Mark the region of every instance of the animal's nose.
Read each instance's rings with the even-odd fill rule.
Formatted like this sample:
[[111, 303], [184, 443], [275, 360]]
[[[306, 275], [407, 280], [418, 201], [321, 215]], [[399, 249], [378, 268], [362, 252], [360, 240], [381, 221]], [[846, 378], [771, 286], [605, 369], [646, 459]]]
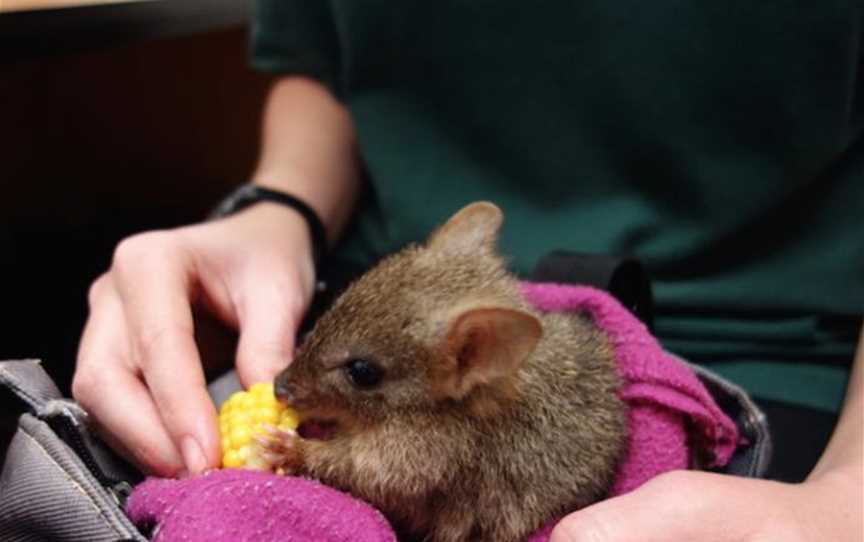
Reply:
[[290, 382], [285, 371], [277, 376], [274, 383], [274, 393], [277, 399], [282, 402], [288, 404], [295, 404], [298, 400], [298, 387], [294, 384]]

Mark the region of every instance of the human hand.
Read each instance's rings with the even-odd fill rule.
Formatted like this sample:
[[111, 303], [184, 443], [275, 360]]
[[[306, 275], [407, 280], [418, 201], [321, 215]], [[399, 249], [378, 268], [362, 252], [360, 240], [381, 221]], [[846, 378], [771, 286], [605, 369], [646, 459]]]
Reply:
[[554, 529], [549, 542], [824, 542], [861, 542], [862, 518], [861, 486], [855, 484], [855, 477], [825, 476], [799, 484], [791, 484], [694, 471], [674, 471], [657, 477], [632, 493], [606, 500], [567, 516]]
[[219, 464], [219, 443], [215, 408], [207, 393], [203, 365], [194, 338], [193, 308], [206, 310], [225, 324], [240, 331], [235, 363], [241, 383], [248, 387], [254, 382], [271, 380], [290, 360], [294, 349], [294, 335], [313, 294], [314, 270], [307, 224], [294, 210], [263, 202], [226, 219], [171, 230], [148, 232], [127, 238], [117, 246], [110, 270], [96, 280], [89, 291], [90, 314], [80, 344], [72, 394], [90, 414], [99, 432], [111, 446], [147, 472], [166, 476], [197, 473]]

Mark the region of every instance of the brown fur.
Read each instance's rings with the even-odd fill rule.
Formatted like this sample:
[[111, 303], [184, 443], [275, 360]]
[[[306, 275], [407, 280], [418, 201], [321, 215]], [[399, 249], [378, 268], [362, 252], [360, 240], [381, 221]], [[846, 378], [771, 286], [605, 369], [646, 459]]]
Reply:
[[[619, 383], [611, 350], [605, 338], [587, 318], [575, 315], [540, 315], [521, 298], [515, 278], [508, 274], [494, 247], [502, 213], [493, 204], [477, 203], [463, 209], [434, 234], [425, 246], [408, 248], [386, 259], [350, 287], [318, 322], [295, 360], [277, 379], [277, 386], [291, 386], [291, 399], [305, 419], [336, 420], [335, 436], [322, 442], [285, 434], [270, 446], [274, 463], [290, 473], [309, 476], [349, 492], [379, 508], [402, 534], [438, 542], [477, 541], [518, 542], [551, 519], [601, 498], [608, 491], [625, 439], [625, 410], [617, 394]], [[377, 388], [363, 391], [352, 385], [343, 366], [352, 357], [372, 360], [384, 368], [385, 377]]]

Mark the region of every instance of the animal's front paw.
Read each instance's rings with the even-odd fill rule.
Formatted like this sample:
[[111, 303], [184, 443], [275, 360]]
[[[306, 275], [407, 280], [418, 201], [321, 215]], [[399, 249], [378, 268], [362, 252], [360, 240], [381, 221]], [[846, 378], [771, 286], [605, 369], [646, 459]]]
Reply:
[[270, 427], [266, 427], [263, 433], [255, 437], [256, 452], [254, 468], [274, 472], [278, 474], [287, 475], [297, 474], [302, 464], [301, 439], [295, 430]]

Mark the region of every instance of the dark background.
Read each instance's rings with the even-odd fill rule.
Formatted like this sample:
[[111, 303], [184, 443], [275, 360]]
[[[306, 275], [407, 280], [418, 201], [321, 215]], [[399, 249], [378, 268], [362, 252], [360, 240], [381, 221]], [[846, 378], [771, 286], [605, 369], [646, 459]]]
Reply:
[[0, 359], [39, 357], [67, 394], [79, 338], [86, 316], [86, 294], [91, 281], [108, 267], [115, 243], [130, 233], [200, 220], [223, 195], [247, 178], [255, 162], [260, 112], [270, 78], [247, 68], [247, 1], [169, 0], [111, 6], [0, 14], [0, 288], [0, 309], [3, 315], [0, 331]]

